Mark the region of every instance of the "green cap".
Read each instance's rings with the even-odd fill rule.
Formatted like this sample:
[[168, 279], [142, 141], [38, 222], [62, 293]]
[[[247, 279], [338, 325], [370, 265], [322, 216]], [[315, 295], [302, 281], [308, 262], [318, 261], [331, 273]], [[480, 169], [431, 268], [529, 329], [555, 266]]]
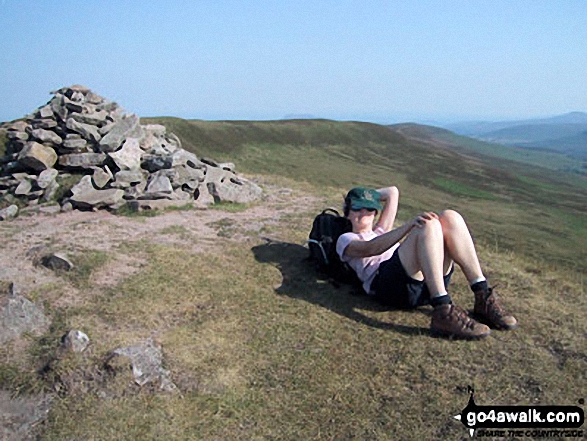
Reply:
[[379, 192], [373, 189], [369, 188], [359, 187], [355, 187], [348, 192], [346, 199], [349, 204], [349, 208], [357, 210], [364, 208], [369, 209], [373, 209], [381, 211], [382, 207], [380, 200], [381, 196]]

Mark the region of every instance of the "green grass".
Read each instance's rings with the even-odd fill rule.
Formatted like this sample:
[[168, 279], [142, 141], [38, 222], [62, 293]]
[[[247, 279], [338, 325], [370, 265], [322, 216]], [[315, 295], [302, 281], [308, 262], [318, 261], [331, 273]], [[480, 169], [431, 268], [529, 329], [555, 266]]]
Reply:
[[458, 196], [468, 197], [480, 199], [491, 200], [497, 200], [498, 198], [493, 194], [489, 192], [475, 189], [470, 187], [466, 185], [450, 179], [442, 178], [438, 178], [434, 180], [434, 184], [441, 189], [453, 195]]

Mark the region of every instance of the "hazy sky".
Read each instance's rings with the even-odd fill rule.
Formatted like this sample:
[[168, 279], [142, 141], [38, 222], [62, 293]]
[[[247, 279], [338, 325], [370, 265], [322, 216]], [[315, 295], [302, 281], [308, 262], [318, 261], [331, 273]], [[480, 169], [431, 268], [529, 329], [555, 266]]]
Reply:
[[106, 0], [0, 0], [0, 121], [20, 118], [50, 100], [50, 91], [72, 84], [81, 84], [142, 117], [166, 115], [202, 119], [278, 119], [294, 113], [334, 119], [352, 119], [389, 123], [407, 121], [440, 121], [470, 119], [510, 119], [553, 115], [573, 111], [587, 111], [587, 0], [408, 0], [400, 1], [350, 0], [170, 0], [160, 1]]

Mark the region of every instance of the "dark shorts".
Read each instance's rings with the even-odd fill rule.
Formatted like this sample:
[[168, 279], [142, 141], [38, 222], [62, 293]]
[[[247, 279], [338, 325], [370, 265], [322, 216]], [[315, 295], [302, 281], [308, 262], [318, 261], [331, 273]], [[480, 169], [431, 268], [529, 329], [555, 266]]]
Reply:
[[[425, 282], [413, 279], [406, 272], [399, 258], [399, 247], [390, 259], [381, 263], [376, 276], [371, 285], [371, 290], [375, 292], [375, 298], [384, 304], [399, 309], [412, 309], [421, 306], [430, 304], [430, 294]], [[447, 289], [454, 270], [454, 265], [448, 274], [444, 276], [444, 284]]]

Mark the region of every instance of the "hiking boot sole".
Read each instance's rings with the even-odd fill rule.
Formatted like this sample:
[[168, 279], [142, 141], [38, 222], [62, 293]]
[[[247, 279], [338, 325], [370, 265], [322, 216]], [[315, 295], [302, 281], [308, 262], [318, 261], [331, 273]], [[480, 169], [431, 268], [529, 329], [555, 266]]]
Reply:
[[506, 325], [502, 325], [496, 324], [492, 322], [482, 314], [472, 312], [471, 316], [478, 322], [486, 325], [493, 329], [505, 331], [513, 330], [517, 328], [519, 324], [517, 322], [513, 325], [510, 326]]
[[447, 338], [453, 340], [465, 340], [470, 341], [481, 340], [487, 338], [491, 333], [490, 329], [486, 334], [473, 335], [467, 336], [469, 335], [460, 335], [446, 331], [431, 328], [430, 330], [431, 336], [436, 337]]

